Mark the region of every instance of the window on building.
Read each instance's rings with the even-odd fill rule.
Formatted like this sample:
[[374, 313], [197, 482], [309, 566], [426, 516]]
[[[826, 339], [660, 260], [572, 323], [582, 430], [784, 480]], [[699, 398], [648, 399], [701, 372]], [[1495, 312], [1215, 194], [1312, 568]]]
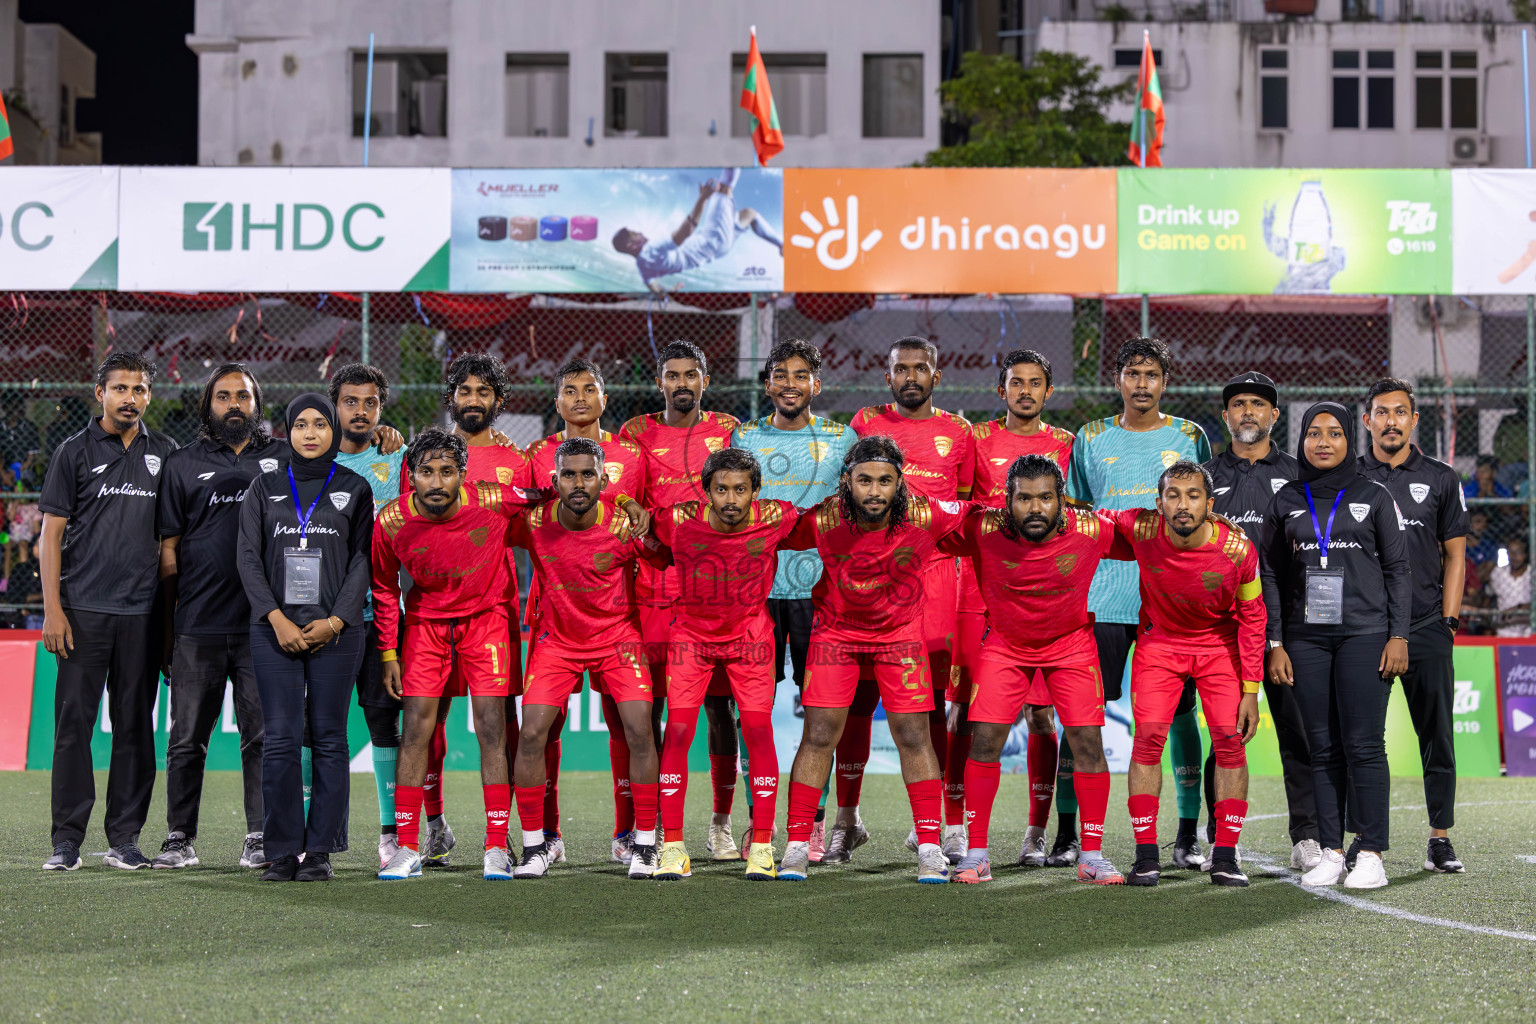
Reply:
[[511, 53], [506, 55], [505, 76], [505, 134], [509, 137], [567, 137], [569, 133], [569, 55], [564, 53]]
[[923, 59], [921, 54], [865, 54], [863, 60], [863, 136], [868, 138], [891, 137], [921, 137], [923, 133]]
[[1394, 98], [1395, 82], [1395, 52], [1390, 50], [1371, 50], [1366, 53], [1366, 88], [1365, 99], [1366, 127], [1370, 129], [1393, 129], [1395, 125], [1395, 102]]
[[607, 53], [606, 58], [605, 135], [622, 137], [665, 137], [668, 133], [668, 56], [663, 53]]
[[[445, 51], [401, 52], [375, 52], [374, 61], [370, 136], [420, 136], [441, 137], [447, 134], [448, 55]], [[366, 51], [353, 51], [352, 100], [352, 136], [362, 138], [368, 73]]]
[[[763, 59], [766, 66], [781, 130], [785, 136], [812, 137], [826, 134], [827, 62], [825, 53], [763, 53]], [[751, 136], [752, 116], [739, 103], [746, 66], [746, 53], [738, 53], [733, 55], [730, 96], [732, 136], [740, 137]]]
[[[1113, 68], [1119, 70], [1126, 69], [1135, 70], [1139, 69], [1142, 57], [1144, 51], [1140, 48], [1115, 48], [1113, 52]], [[1153, 61], [1160, 71], [1163, 67], [1163, 50], [1153, 48]]]
[[1264, 129], [1288, 129], [1288, 52], [1284, 50], [1260, 50], [1260, 127]]
[[1360, 125], [1360, 55], [1358, 50], [1334, 51], [1332, 57], [1333, 74], [1332, 83], [1332, 127], [1336, 129], [1358, 129]]
[[1415, 53], [1415, 127], [1423, 129], [1475, 129], [1479, 128], [1478, 55], [1476, 51], [1421, 51]]
[[1392, 129], [1395, 125], [1394, 81], [1395, 53], [1387, 50], [1364, 51], [1364, 61], [1360, 50], [1337, 50], [1332, 53], [1332, 126], [1336, 129]]

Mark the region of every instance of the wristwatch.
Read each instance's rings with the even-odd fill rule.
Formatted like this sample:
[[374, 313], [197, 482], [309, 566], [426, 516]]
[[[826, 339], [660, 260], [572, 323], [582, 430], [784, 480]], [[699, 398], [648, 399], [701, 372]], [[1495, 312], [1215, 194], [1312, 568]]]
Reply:
[[1279, 640], [1267, 640], [1267, 649], [1272, 650], [1283, 647], [1283, 641]]
[[1445, 616], [1441, 621], [1454, 633], [1459, 631], [1460, 624], [1459, 617], [1455, 616]]

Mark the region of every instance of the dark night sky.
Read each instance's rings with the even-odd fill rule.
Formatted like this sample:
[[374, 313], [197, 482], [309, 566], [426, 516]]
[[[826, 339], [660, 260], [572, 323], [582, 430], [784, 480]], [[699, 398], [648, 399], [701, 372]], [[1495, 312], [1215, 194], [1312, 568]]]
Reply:
[[197, 160], [197, 57], [185, 46], [184, 37], [193, 30], [194, 0], [151, 0], [147, 2], [79, 0], [19, 0], [19, 18], [26, 23], [60, 23], [97, 54], [96, 99], [79, 101], [78, 130], [103, 132], [103, 159], [106, 164], [195, 164]]

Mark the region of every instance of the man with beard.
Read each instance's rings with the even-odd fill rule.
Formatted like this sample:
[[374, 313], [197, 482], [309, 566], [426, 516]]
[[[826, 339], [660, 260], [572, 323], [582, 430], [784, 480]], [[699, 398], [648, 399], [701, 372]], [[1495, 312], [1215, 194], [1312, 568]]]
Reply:
[[55, 449], [38, 504], [44, 515], [40, 557], [45, 613], [43, 644], [57, 659], [54, 748], [52, 762], [52, 854], [43, 869], [76, 871], [95, 795], [91, 745], [104, 688], [108, 695], [113, 729], [105, 827], [109, 845], [105, 865], [130, 871], [151, 864], [137, 846], [150, 804], [156, 768], [153, 715], [162, 640], [151, 632], [157, 580], [156, 508], [163, 464], [177, 445], [141, 425], [157, 367], [139, 353], [125, 350], [112, 353], [96, 370], [95, 396], [103, 411]]
[[[700, 402], [710, 380], [704, 353], [690, 342], [679, 340], [666, 345], [657, 356], [655, 383], [664, 397], [664, 410], [631, 418], [621, 429], [621, 438], [635, 444], [646, 456], [645, 502], [650, 509], [706, 499], [700, 484], [700, 472], [709, 455], [728, 447], [739, 421], [728, 414], [701, 409]], [[742, 856], [732, 833], [731, 816], [736, 772], [737, 742], [728, 681], [717, 675], [704, 699], [714, 807], [705, 848], [713, 860], [732, 861]], [[666, 663], [676, 589], [671, 574], [644, 563], [639, 566], [636, 593], [654, 697], [655, 733], [661, 736], [660, 719], [666, 698]]]
[[[895, 401], [884, 406], [863, 408], [851, 418], [851, 428], [861, 437], [888, 436], [906, 456], [902, 477], [915, 493], [942, 502], [969, 498], [972, 489], [973, 441], [970, 425], [964, 417], [935, 408], [931, 394], [942, 378], [937, 346], [924, 337], [905, 337], [890, 345], [885, 379]], [[930, 712], [930, 740], [942, 767], [948, 770], [945, 690], [951, 678], [957, 631], [958, 571], [955, 559], [934, 551], [922, 579], [921, 625], [928, 664], [928, 678], [935, 689], [934, 706]], [[946, 810], [945, 853], [953, 864], [959, 861], [966, 849], [963, 809], [954, 817]], [[954, 779], [946, 775], [945, 782], [963, 788], [963, 761]], [[851, 763], [868, 761], [868, 747], [861, 752], [849, 751]], [[919, 837], [914, 832], [907, 837], [907, 848], [916, 851]]]
[[[1448, 831], [1453, 826], [1456, 784], [1453, 706], [1453, 649], [1464, 588], [1466, 536], [1469, 530], [1465, 496], [1455, 470], [1425, 455], [1409, 439], [1419, 422], [1413, 386], [1403, 379], [1383, 377], [1371, 385], [1363, 419], [1372, 436], [1372, 447], [1358, 459], [1361, 474], [1385, 486], [1395, 499], [1406, 530], [1413, 585], [1408, 671], [1401, 675], [1403, 690], [1419, 742], [1430, 831], [1424, 870], [1440, 873], [1461, 873], [1466, 871], [1450, 842]], [[1359, 837], [1351, 845], [1358, 850]]]
[[885, 436], [862, 437], [845, 457], [838, 493], [802, 516], [782, 548], [819, 550], [825, 570], [813, 593], [815, 613], [804, 697], [804, 730], [791, 775], [787, 828], [789, 841], [778, 870], [780, 880], [805, 880], [809, 867], [809, 841], [820, 796], [862, 674], [873, 674], [898, 753], [913, 815], [917, 846], [919, 883], [947, 882], [950, 865], [941, 848], [942, 785], [940, 763], [931, 745], [929, 723], [935, 700], [920, 608], [930, 598], [924, 581], [939, 541], [963, 523], [967, 505], [909, 495], [902, 468], [906, 461], [900, 445]]
[[[1135, 337], [1121, 346], [1115, 358], [1115, 380], [1125, 405], [1121, 414], [1085, 423], [1075, 438], [1066, 496], [1104, 510], [1151, 508], [1159, 489], [1160, 474], [1177, 461], [1206, 462], [1212, 455], [1203, 430], [1192, 421], [1162, 413], [1158, 406], [1171, 374], [1172, 356], [1162, 340]], [[1125, 665], [1136, 638], [1140, 607], [1135, 567], [1107, 560], [1099, 565], [1088, 604], [1095, 617], [1095, 632], [1107, 702], [1121, 697]], [[1198, 868], [1202, 862], [1197, 833], [1200, 804], [1201, 739], [1195, 709], [1196, 689], [1190, 685], [1178, 703], [1169, 735], [1179, 814], [1173, 861], [1179, 868]], [[1078, 849], [1074, 817], [1059, 812], [1064, 802], [1071, 800], [1071, 751], [1062, 749], [1058, 764], [1058, 831], [1047, 866], [1068, 866], [1075, 862]]]
[[[1264, 518], [1279, 488], [1297, 476], [1297, 459], [1269, 439], [1278, 415], [1278, 391], [1270, 377], [1252, 370], [1234, 378], [1223, 388], [1223, 416], [1232, 440], [1227, 449], [1204, 465], [1214, 481], [1212, 509], [1237, 524], [1256, 547], [1260, 541]], [[1308, 742], [1293, 687], [1278, 685], [1266, 677], [1262, 685], [1276, 733], [1289, 812], [1289, 832], [1292, 843], [1290, 866], [1304, 872], [1316, 866], [1321, 857]], [[1215, 808], [1214, 750], [1204, 763], [1204, 785], [1207, 808]], [[1206, 838], [1213, 841], [1216, 824], [1212, 814]]]
[[1076, 874], [1080, 881], [1096, 884], [1123, 884], [1123, 875], [1101, 855], [1110, 781], [1102, 744], [1104, 700], [1087, 598], [1094, 572], [1103, 557], [1128, 557], [1128, 547], [1116, 544], [1114, 523], [1090, 511], [1063, 507], [1064, 476], [1058, 462], [1039, 452], [1017, 458], [1007, 470], [1002, 508], [974, 507], [962, 528], [940, 543], [944, 551], [968, 557], [977, 579], [989, 627], [976, 658], [969, 717], [973, 738], [965, 769], [969, 850], [952, 875], [953, 882], [980, 883], [992, 880], [988, 843], [990, 815], [999, 787], [1001, 749], [1020, 713], [1039, 706], [1061, 715], [1066, 740], [1074, 751], [1075, 787], [1083, 806], [1083, 843]]
[[261, 768], [264, 730], [250, 647], [249, 606], [235, 561], [241, 506], [252, 478], [286, 464], [286, 445], [273, 441], [265, 424], [261, 387], [246, 366], [233, 362], [214, 369], [202, 389], [199, 439], [171, 454], [164, 465], [158, 504], [161, 579], [174, 614], [174, 647], [170, 655], [171, 726], [166, 759], [167, 837], [152, 865], [156, 869], [186, 868], [200, 863], [195, 847], [208, 744], [221, 712], [227, 679], [233, 683], [234, 708], [239, 732], [247, 835], [238, 861], [243, 868], [265, 868]]
[[1259, 729], [1257, 698], [1263, 673], [1267, 615], [1259, 578], [1257, 549], [1235, 525], [1212, 517], [1210, 509], [1211, 478], [1200, 465], [1180, 460], [1166, 469], [1159, 480], [1155, 510], [1126, 509], [1112, 515], [1119, 537], [1129, 544], [1140, 570], [1141, 618], [1132, 667], [1132, 704], [1136, 726], [1129, 777], [1129, 808], [1137, 856], [1127, 883], [1138, 886], [1156, 886], [1160, 876], [1157, 824], [1163, 750], [1176, 709], [1190, 678], [1198, 689], [1216, 757], [1216, 832], [1209, 871], [1213, 884], [1245, 888], [1249, 882], [1238, 865], [1236, 848], [1247, 811], [1248, 774], [1244, 747]]
[[[1070, 465], [1073, 435], [1062, 428], [1044, 423], [1041, 418], [1044, 406], [1053, 393], [1052, 368], [1045, 356], [1033, 350], [1015, 350], [1007, 354], [999, 369], [997, 391], [1006, 408], [1004, 419], [973, 425], [973, 500], [989, 508], [1004, 509], [1008, 505], [1007, 482], [1017, 458], [1033, 454], [1047, 456], [1065, 475]], [[972, 561], [962, 560], [957, 625], [959, 678], [950, 688], [949, 747], [946, 770], [946, 820], [954, 809], [964, 813], [964, 787], [953, 782], [966, 771], [965, 764], [971, 744], [967, 722], [967, 708], [981, 650], [986, 610]], [[1020, 866], [1042, 867], [1046, 860], [1045, 833], [1056, 782], [1058, 741], [1055, 712], [1051, 706], [1025, 705], [1027, 733], [1026, 764], [1030, 796], [1028, 823], [1018, 862]], [[1078, 809], [1071, 791], [1063, 793], [1063, 812], [1075, 817]]]

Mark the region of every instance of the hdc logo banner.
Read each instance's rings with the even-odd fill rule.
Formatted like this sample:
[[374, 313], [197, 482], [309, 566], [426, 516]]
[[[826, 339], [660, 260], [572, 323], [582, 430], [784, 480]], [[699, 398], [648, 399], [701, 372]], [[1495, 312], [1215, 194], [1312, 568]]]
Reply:
[[0, 289], [109, 290], [117, 288], [119, 168], [113, 167], [7, 167], [0, 170]]
[[1116, 172], [1111, 169], [790, 169], [785, 171], [785, 288], [792, 291], [910, 293], [1107, 293], [1116, 290]]
[[129, 168], [122, 170], [121, 288], [146, 290], [441, 291], [448, 287], [448, 249], [451, 172], [445, 169], [246, 168]]

